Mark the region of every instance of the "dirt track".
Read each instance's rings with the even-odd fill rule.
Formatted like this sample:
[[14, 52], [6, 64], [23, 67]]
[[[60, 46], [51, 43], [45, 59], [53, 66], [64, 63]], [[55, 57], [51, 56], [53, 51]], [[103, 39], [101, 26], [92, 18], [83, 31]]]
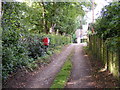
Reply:
[[83, 50], [83, 46], [86, 44], [73, 44], [69, 46], [57, 57], [53, 58], [53, 62], [48, 65], [48, 66], [43, 69], [43, 71], [40, 71], [32, 77], [28, 79], [27, 84], [26, 82], [25, 88], [49, 88], [51, 85], [56, 75], [60, 70], [60, 69], [64, 63], [67, 57], [71, 52], [74, 48], [74, 53], [75, 51], [73, 58], [71, 58], [73, 65], [73, 69], [71, 75], [71, 77], [68, 83], [67, 84], [66, 88], [92, 88], [94, 87], [94, 83], [93, 79], [91, 75], [91, 68], [90, 63], [88, 59]]
[[95, 87], [94, 84], [93, 77], [92, 79], [91, 73], [91, 69], [90, 62], [87, 57], [87, 56], [83, 50], [83, 46], [86, 44], [81, 44], [77, 45], [79, 44], [74, 44], [75, 50], [75, 51], [74, 55], [72, 59], [73, 67], [71, 75], [71, 79], [70, 77], [68, 84], [67, 82], [66, 88], [94, 88]]
[[33, 77], [35, 78], [32, 78], [29, 80], [30, 82], [29, 81], [26, 87], [29, 88], [49, 88], [54, 79], [56, 75], [60, 70], [60, 69], [64, 63], [67, 57], [71, 52], [73, 48], [73, 45], [70, 45], [70, 46], [66, 48], [66, 50], [62, 52], [59, 56], [54, 58], [53, 62], [51, 63], [45, 68], [44, 69], [43, 71], [38, 73], [38, 74]]
[[21, 73], [18, 73], [22, 75], [18, 75], [18, 78], [16, 74], [15, 78], [13, 78], [10, 80], [9, 81], [7, 87], [10, 88], [49, 88], [51, 85], [56, 75], [60, 70], [66, 59], [73, 49], [73, 45], [69, 45], [68, 47], [64, 48], [62, 52], [58, 55], [56, 57], [56, 55], [50, 59], [54, 59], [50, 61], [52, 61], [49, 65], [45, 67], [41, 70], [41, 69], [37, 71], [36, 71], [33, 73], [29, 75], [28, 74], [30, 73], [24, 74], [20, 72]]
[[[49, 88], [51, 85], [55, 77], [60, 70], [66, 59], [69, 54], [74, 50], [74, 53], [72, 58], [71, 59], [73, 64], [73, 68], [71, 73], [71, 77], [70, 78], [66, 84], [65, 88], [96, 88], [113, 87], [118, 87], [117, 83], [113, 77], [114, 76], [110, 76], [109, 73], [102, 72], [102, 74], [100, 73], [96, 74], [97, 71], [96, 68], [100, 68], [98, 64], [93, 62], [94, 60], [91, 63], [91, 60], [89, 60], [87, 55], [85, 53], [83, 49], [83, 46], [85, 46], [85, 44], [72, 44], [68, 46], [63, 48], [62, 52], [59, 54], [55, 55], [54, 54], [52, 58], [51, 56], [51, 61], [52, 61], [49, 65], [39, 69], [40, 70], [35, 71], [30, 73], [31, 72], [24, 72], [18, 71], [20, 72], [13, 77], [8, 80], [8, 84], [4, 87], [11, 88]], [[92, 64], [94, 64], [98, 65], [96, 66]], [[113, 81], [114, 82], [109, 82], [109, 81]], [[95, 77], [92, 76], [95, 75]], [[91, 66], [92, 65], [92, 68]], [[93, 67], [94, 66], [96, 67]], [[98, 77], [100, 78], [97, 78]], [[106, 79], [103, 79], [104, 78]]]

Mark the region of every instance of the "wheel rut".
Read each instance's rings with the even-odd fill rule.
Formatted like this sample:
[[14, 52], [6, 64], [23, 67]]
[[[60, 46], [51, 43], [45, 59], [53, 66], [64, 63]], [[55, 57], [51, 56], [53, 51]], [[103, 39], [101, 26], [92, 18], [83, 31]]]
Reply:
[[75, 51], [73, 52], [75, 52], [72, 59], [73, 67], [71, 74], [71, 76], [68, 82], [67, 83], [65, 88], [94, 88], [95, 86], [94, 87], [94, 82], [91, 74], [91, 70], [90, 61], [88, 59], [86, 54], [84, 53], [83, 48], [83, 46], [86, 44], [74, 44]]

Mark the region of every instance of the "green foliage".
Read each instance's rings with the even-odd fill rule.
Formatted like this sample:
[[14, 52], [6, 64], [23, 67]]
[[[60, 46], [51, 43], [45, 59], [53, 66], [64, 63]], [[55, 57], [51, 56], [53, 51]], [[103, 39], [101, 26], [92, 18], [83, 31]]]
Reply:
[[[47, 35], [45, 34], [43, 35], [49, 38], [51, 38], [49, 48], [48, 46], [48, 51], [46, 52], [42, 43], [43, 36], [42, 34], [40, 35], [36, 34], [30, 35], [32, 34], [27, 34], [29, 35], [23, 38], [20, 38], [20, 39], [16, 46], [13, 46], [5, 47], [3, 43], [3, 69], [2, 68], [3, 72], [3, 79], [6, 79], [8, 75], [9, 74], [16, 71], [17, 68], [22, 68], [24, 66], [28, 67], [31, 71], [32, 70], [36, 67], [38, 66], [36, 65], [34, 61], [40, 57], [45, 56], [47, 54], [49, 55], [53, 53], [51, 50], [55, 48], [60, 45], [64, 45], [70, 43], [70, 41], [69, 37], [65, 37], [60, 35]], [[7, 46], [10, 43], [6, 43]]]
[[120, 16], [119, 18], [120, 12], [119, 13], [120, 9], [120, 2], [115, 2], [111, 3], [107, 6], [104, 7], [101, 12], [101, 16], [97, 21], [94, 26], [95, 28], [95, 30], [100, 37], [103, 37], [104, 40], [108, 39], [106, 38], [116, 37], [120, 36], [120, 24], [119, 26], [120, 22]]
[[36, 59], [37, 59], [37, 57], [43, 56], [45, 51], [43, 47], [42, 48], [43, 44], [42, 46], [42, 40], [43, 38], [41, 36], [37, 35], [30, 35], [27, 37], [26, 38], [25, 44], [26, 42], [28, 45], [27, 49], [29, 52], [29, 57]]
[[119, 52], [120, 48], [120, 37], [112, 37], [114, 38], [109, 38], [105, 41], [110, 51]]
[[2, 28], [3, 30], [2, 35], [3, 33], [2, 38], [2, 52], [3, 52], [2, 56], [3, 70], [2, 68], [3, 72], [3, 77], [4, 79], [8, 77], [6, 76], [11, 73], [22, 66], [23, 66], [27, 65], [30, 60], [31, 60], [28, 56], [28, 52], [26, 48], [25, 49], [26, 45], [21, 42], [19, 42], [20, 38], [21, 38], [20, 35], [21, 34], [20, 31], [21, 29], [19, 19], [20, 21], [19, 15], [19, 11], [18, 13], [19, 9], [16, 7], [19, 7], [19, 4], [17, 3], [5, 3], [7, 4], [3, 5], [3, 9], [4, 11], [2, 19]]
[[70, 37], [66, 36], [58, 35], [52, 35], [48, 34], [47, 36], [50, 38], [51, 44], [50, 42], [50, 47], [61, 45], [65, 45], [71, 42]]
[[101, 12], [101, 16], [97, 19], [95, 23], [90, 25], [92, 27], [94, 27], [94, 29], [98, 37], [102, 38], [106, 43], [108, 46], [110, 50], [115, 51], [120, 50], [119, 48], [119, 44], [118, 44], [120, 41], [119, 42], [120, 37], [119, 39], [120, 35], [120, 24], [119, 26], [120, 22], [120, 11], [119, 13], [120, 9], [120, 2], [113, 2], [103, 8]]
[[[37, 67], [35, 63], [35, 60], [39, 57], [41, 57], [45, 55], [46, 53], [43, 47], [43, 45], [41, 41], [42, 37], [42, 36], [46, 36], [50, 38], [50, 45], [48, 48], [47, 54], [51, 54], [51, 48], [55, 48], [56, 46], [63, 45], [67, 44], [71, 42], [71, 40], [69, 36], [65, 36], [52, 34], [48, 34], [48, 35], [42, 33], [48, 33], [50, 28], [52, 28], [53, 31], [56, 32], [58, 28], [60, 34], [65, 33], [70, 34], [75, 29], [78, 27], [76, 20], [76, 19], [78, 16], [82, 16], [85, 14], [81, 3], [66, 3], [42, 2], [34, 2], [30, 4], [31, 3], [9, 2], [2, 2], [2, 13], [3, 11], [2, 19], [2, 23], [1, 23], [3, 31], [2, 34], [2, 52], [3, 52], [2, 56], [3, 70], [2, 68], [3, 74], [2, 72], [3, 80], [4, 80], [13, 72], [14, 72], [18, 69], [16, 68], [21, 68], [24, 66], [28, 67], [29, 68], [33, 68]], [[90, 6], [88, 5], [82, 4], [85, 6]]]

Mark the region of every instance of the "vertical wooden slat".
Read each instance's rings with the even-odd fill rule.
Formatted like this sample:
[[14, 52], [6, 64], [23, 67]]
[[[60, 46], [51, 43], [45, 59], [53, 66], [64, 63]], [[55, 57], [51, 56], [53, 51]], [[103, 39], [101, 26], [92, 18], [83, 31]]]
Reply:
[[120, 53], [119, 52], [120, 50], [119, 50], [116, 52], [109, 50], [111, 49], [107, 47], [109, 46], [104, 42], [104, 40], [99, 38], [95, 35], [93, 35], [89, 37], [89, 43], [90, 47], [89, 47], [91, 51], [94, 58], [101, 60], [104, 64], [105, 66], [106, 64], [106, 69], [109, 70], [110, 70], [111, 74], [112, 72], [114, 76], [115, 74], [115, 78], [116, 76], [119, 77], [119, 82], [120, 80]]
[[[2, 54], [2, 48], [1, 50], [2, 46], [2, 31], [1, 24], [2, 12], [2, 0], [0, 0], [0, 54]], [[0, 55], [0, 90], [2, 89], [2, 55]]]
[[108, 45], [106, 45], [106, 58], [107, 56], [106, 61], [107, 59], [106, 63], [107, 61], [107, 70], [109, 70], [109, 56]]

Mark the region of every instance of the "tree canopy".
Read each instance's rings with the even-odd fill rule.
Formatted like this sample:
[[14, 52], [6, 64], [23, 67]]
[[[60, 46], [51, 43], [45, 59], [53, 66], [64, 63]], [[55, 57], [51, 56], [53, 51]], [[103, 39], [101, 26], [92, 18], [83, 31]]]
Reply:
[[120, 33], [120, 24], [119, 26], [120, 22], [120, 16], [119, 18], [120, 12], [119, 13], [120, 9], [120, 2], [114, 2], [112, 3], [111, 3], [103, 8], [101, 12], [101, 15], [94, 25], [95, 30], [99, 36], [104, 38], [105, 39], [113, 37], [119, 37], [120, 35], [119, 31]]
[[[82, 3], [76, 2], [72, 2], [74, 3], [68, 2], [39, 2], [25, 3], [15, 2], [13, 3], [7, 2], [5, 3], [4, 1], [3, 5], [3, 9], [4, 13], [3, 18], [4, 28], [6, 24], [4, 23], [6, 18], [7, 21], [12, 20], [8, 23], [15, 23], [15, 26], [20, 29], [20, 28], [31, 32], [37, 33], [46, 32], [44, 33], [49, 33], [50, 27], [55, 33], [57, 30], [61, 33], [69, 33], [69, 34], [74, 30], [80, 26], [80, 25], [77, 24], [82, 20], [76, 20], [78, 16], [84, 17], [83, 16], [85, 15], [85, 11], [83, 10], [83, 6], [90, 8], [90, 3], [86, 4], [81, 2]], [[14, 21], [15, 19], [16, 21], [16, 22]], [[10, 18], [12, 19], [9, 19]]]

